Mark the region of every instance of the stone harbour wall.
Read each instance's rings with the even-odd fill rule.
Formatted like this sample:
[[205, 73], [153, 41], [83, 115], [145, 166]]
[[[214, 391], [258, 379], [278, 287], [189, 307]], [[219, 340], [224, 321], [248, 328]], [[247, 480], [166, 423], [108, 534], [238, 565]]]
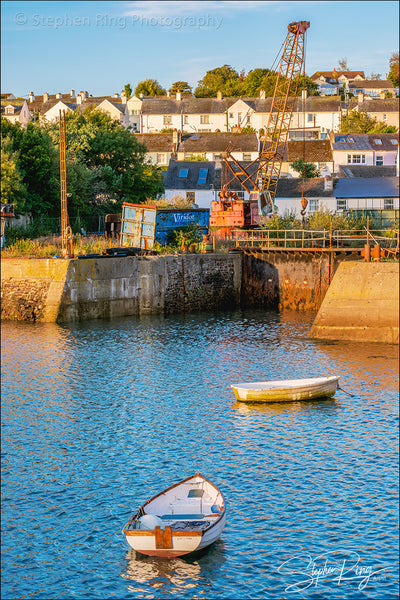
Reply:
[[311, 338], [330, 340], [345, 340], [397, 344], [399, 340], [399, 263], [389, 262], [374, 262], [368, 263], [341, 263], [323, 301], [309, 334]]
[[233, 253], [224, 255], [208, 254], [195, 254], [136, 257], [104, 257], [66, 260], [60, 259], [2, 259], [2, 319], [14, 320], [66, 322], [122, 316], [157, 313], [189, 312], [222, 308], [234, 308], [240, 304], [242, 258], [240, 254]]

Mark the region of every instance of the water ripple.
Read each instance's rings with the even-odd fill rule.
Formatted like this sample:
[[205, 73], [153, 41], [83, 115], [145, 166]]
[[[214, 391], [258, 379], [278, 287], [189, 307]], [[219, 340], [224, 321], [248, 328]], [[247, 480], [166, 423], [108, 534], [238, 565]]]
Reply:
[[[398, 351], [389, 346], [315, 342], [307, 338], [313, 315], [240, 311], [229, 313], [131, 318], [71, 325], [3, 323], [2, 330], [2, 507], [2, 599], [171, 598], [388, 598], [397, 597], [398, 572], [397, 537]], [[163, 561], [138, 555], [129, 550], [120, 530], [132, 511], [154, 493], [196, 470], [205, 473], [226, 493], [229, 517], [221, 539], [201, 557]], [[333, 400], [262, 405], [236, 403], [229, 384], [246, 380], [281, 379], [339, 373], [342, 387], [355, 397], [338, 392]], [[330, 566], [350, 565], [350, 557], [359, 556], [359, 566], [349, 571], [347, 579], [338, 582], [333, 576], [311, 576], [327, 552]], [[356, 568], [371, 572], [364, 588]], [[306, 589], [300, 589], [302, 579], [310, 582]]]

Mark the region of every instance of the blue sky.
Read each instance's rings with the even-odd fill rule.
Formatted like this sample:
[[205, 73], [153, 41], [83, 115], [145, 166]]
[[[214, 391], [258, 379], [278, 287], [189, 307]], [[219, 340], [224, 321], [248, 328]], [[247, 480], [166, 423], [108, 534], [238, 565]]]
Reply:
[[31, 90], [37, 94], [86, 90], [93, 95], [111, 95], [122, 90], [127, 82], [134, 88], [142, 79], [155, 78], [165, 89], [178, 80], [188, 81], [194, 88], [208, 70], [227, 64], [239, 71], [272, 66], [285, 38], [288, 22], [307, 19], [312, 23], [307, 33], [305, 71], [309, 76], [318, 70], [329, 70], [338, 66], [339, 59], [346, 58], [350, 70], [363, 70], [367, 77], [372, 73], [379, 73], [383, 79], [388, 75], [390, 54], [398, 50], [399, 29], [399, 10], [397, 1], [261, 1], [240, 1], [207, 0], [199, 2], [162, 1], [118, 2], [72, 2], [54, 1], [38, 2], [2, 1], [2, 92], [11, 92], [18, 96], [27, 96]]

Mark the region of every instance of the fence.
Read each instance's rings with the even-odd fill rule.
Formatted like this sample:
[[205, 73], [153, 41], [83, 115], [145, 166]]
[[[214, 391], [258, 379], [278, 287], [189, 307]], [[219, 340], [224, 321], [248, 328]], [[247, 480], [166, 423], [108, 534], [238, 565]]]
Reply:
[[348, 248], [363, 249], [365, 244], [380, 245], [382, 249], [387, 249], [398, 254], [399, 250], [399, 229], [392, 229], [384, 232], [372, 230], [362, 230], [308, 230], [304, 229], [276, 230], [263, 229], [259, 230], [234, 230], [230, 237], [226, 238], [225, 241], [238, 247], [255, 247], [289, 249], [343, 249]]

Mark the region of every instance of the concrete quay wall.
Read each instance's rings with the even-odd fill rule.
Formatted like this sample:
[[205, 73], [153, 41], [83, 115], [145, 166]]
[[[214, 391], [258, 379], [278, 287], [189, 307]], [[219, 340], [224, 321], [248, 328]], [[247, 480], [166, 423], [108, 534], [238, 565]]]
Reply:
[[345, 262], [340, 264], [322, 303], [312, 327], [309, 336], [315, 339], [338, 340], [345, 340], [395, 344], [399, 343], [399, 263], [381, 262], [362, 263], [358, 262]]
[[1, 272], [2, 320], [49, 321], [65, 322], [133, 315], [157, 313], [189, 312], [205, 310], [212, 308], [234, 308], [240, 304], [242, 269], [242, 255], [233, 253], [226, 255], [213, 254], [135, 257], [111, 257], [63, 260], [59, 259], [3, 259]]

